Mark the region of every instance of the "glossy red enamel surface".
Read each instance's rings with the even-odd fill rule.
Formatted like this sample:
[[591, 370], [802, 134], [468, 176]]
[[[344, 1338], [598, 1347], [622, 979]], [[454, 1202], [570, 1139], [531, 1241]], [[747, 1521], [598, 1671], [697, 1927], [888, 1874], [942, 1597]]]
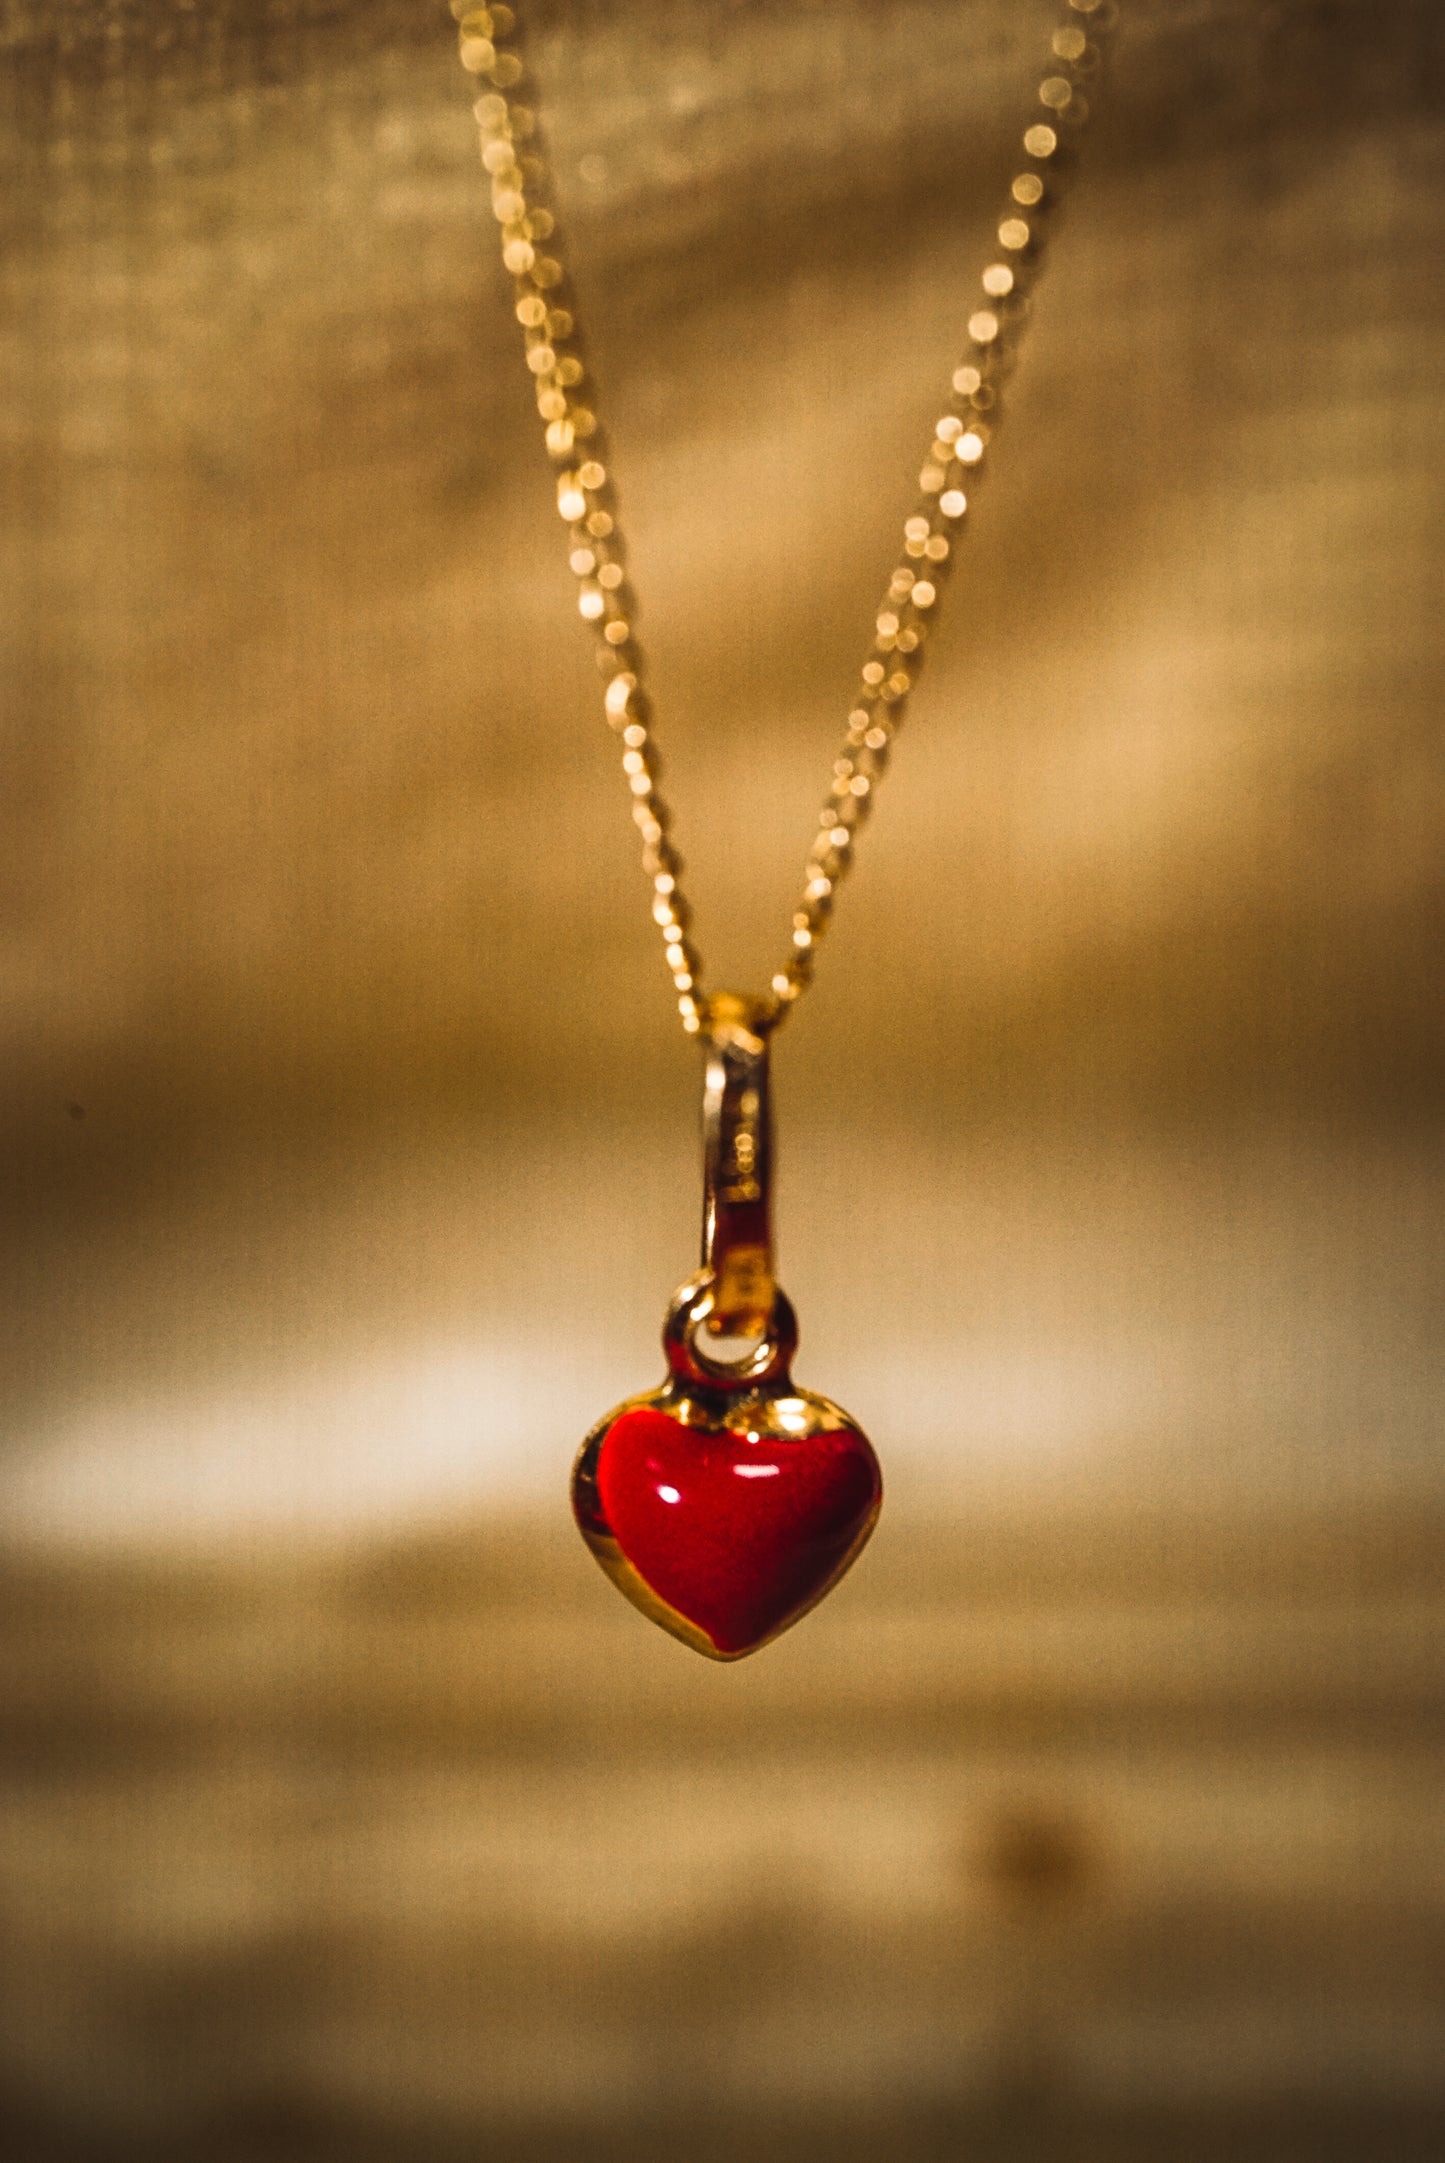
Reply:
[[630, 1566], [657, 1597], [703, 1632], [721, 1654], [739, 1654], [762, 1642], [810, 1604], [848, 1560], [877, 1510], [882, 1481], [867, 1438], [850, 1426], [781, 1439], [686, 1426], [663, 1410], [641, 1407], [622, 1412], [603, 1439], [596, 1466], [597, 1493], [609, 1529]]

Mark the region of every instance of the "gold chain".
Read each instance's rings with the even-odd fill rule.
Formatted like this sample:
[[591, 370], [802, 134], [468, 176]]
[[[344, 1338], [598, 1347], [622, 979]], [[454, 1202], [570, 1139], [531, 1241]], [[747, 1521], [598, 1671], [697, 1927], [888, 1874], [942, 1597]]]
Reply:
[[[904, 523], [902, 558], [885, 589], [792, 921], [791, 952], [772, 980], [764, 1018], [775, 1026], [811, 980], [814, 957], [917, 677], [941, 589], [967, 518], [968, 495], [999, 426], [999, 394], [1017, 358], [1041, 261], [1048, 214], [1058, 198], [1089, 110], [1088, 85], [1100, 70], [1103, 40], [1115, 17], [1115, 0], [1069, 0], [1064, 20], [1052, 35], [1050, 69], [1037, 94], [1048, 117], [1028, 125], [1021, 142], [1028, 163], [1011, 181], [1008, 207], [996, 230], [1000, 254], [982, 273], [983, 304], [968, 317], [968, 356], [952, 375], [948, 409], [938, 421], [919, 478], [920, 502]], [[502, 260], [517, 285], [516, 307], [548, 450], [558, 470], [556, 502], [569, 531], [570, 565], [579, 582], [578, 610], [597, 635], [606, 717], [624, 744], [622, 762], [683, 1027], [697, 1034], [709, 1010], [680, 881], [682, 862], [670, 840], [671, 816], [658, 787], [658, 765], [611, 480], [590, 395], [557, 239], [534, 108], [518, 101], [527, 81], [512, 7], [449, 0], [459, 24], [462, 65], [495, 87], [474, 104], [494, 213], [502, 229]]]

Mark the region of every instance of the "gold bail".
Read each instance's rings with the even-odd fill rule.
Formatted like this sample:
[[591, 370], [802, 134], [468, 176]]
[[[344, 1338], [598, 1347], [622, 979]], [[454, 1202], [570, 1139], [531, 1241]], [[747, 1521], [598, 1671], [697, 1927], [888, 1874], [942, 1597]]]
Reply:
[[714, 1336], [755, 1336], [768, 1328], [776, 1299], [771, 1220], [772, 1133], [769, 1075], [769, 1037], [777, 1015], [770, 1002], [744, 995], [714, 994], [705, 1009], [704, 1166], [703, 1268], [713, 1279], [713, 1301], [704, 1326]]

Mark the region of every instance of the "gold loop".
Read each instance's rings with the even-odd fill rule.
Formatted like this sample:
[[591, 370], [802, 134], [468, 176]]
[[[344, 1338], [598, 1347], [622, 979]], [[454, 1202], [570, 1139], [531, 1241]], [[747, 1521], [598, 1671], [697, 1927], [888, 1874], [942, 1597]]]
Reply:
[[709, 1356], [697, 1342], [715, 1308], [715, 1284], [711, 1271], [703, 1270], [683, 1284], [674, 1296], [665, 1319], [662, 1340], [670, 1375], [696, 1387], [718, 1390], [742, 1390], [765, 1386], [789, 1387], [791, 1363], [797, 1348], [798, 1333], [795, 1312], [785, 1293], [775, 1285], [771, 1309], [754, 1349], [740, 1361], [720, 1361]]

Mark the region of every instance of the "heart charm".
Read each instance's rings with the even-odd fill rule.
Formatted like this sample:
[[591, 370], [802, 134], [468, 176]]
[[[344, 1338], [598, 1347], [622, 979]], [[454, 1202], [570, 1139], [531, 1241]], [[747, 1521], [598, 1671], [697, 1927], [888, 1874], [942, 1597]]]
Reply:
[[731, 1661], [757, 1649], [806, 1613], [835, 1584], [867, 1542], [881, 1506], [881, 1473], [868, 1439], [836, 1404], [793, 1385], [788, 1369], [797, 1334], [790, 1304], [778, 1290], [769, 1327], [742, 1377], [728, 1381], [697, 1340], [713, 1304], [713, 1278], [706, 1271], [677, 1294], [663, 1335], [672, 1375], [662, 1387], [623, 1403], [594, 1428], [580, 1452], [573, 1474], [573, 1508], [580, 1529], [595, 1558], [639, 1609], [689, 1645], [713, 1658]]
[[770, 1209], [771, 1147], [768, 1082], [768, 1018], [757, 1002], [719, 996], [709, 1003], [705, 1119], [703, 1268], [674, 1295], [662, 1336], [670, 1374], [660, 1388], [626, 1401], [595, 1427], [579, 1453], [571, 1483], [574, 1514], [591, 1552], [628, 1598], [651, 1619], [708, 1657], [731, 1661], [759, 1648], [816, 1605], [863, 1549], [881, 1506], [881, 1474], [868, 1439], [836, 1404], [793, 1385], [790, 1368], [798, 1336], [793, 1310], [773, 1275]]
[[588, 1546], [610, 1576], [644, 1613], [699, 1651], [720, 1660], [737, 1659], [770, 1640], [818, 1603], [856, 1557], [872, 1530], [881, 1503], [881, 1476], [868, 1440], [834, 1404], [788, 1384], [782, 1391], [711, 1402], [670, 1385], [618, 1407], [587, 1439], [573, 1476], [574, 1511]]

